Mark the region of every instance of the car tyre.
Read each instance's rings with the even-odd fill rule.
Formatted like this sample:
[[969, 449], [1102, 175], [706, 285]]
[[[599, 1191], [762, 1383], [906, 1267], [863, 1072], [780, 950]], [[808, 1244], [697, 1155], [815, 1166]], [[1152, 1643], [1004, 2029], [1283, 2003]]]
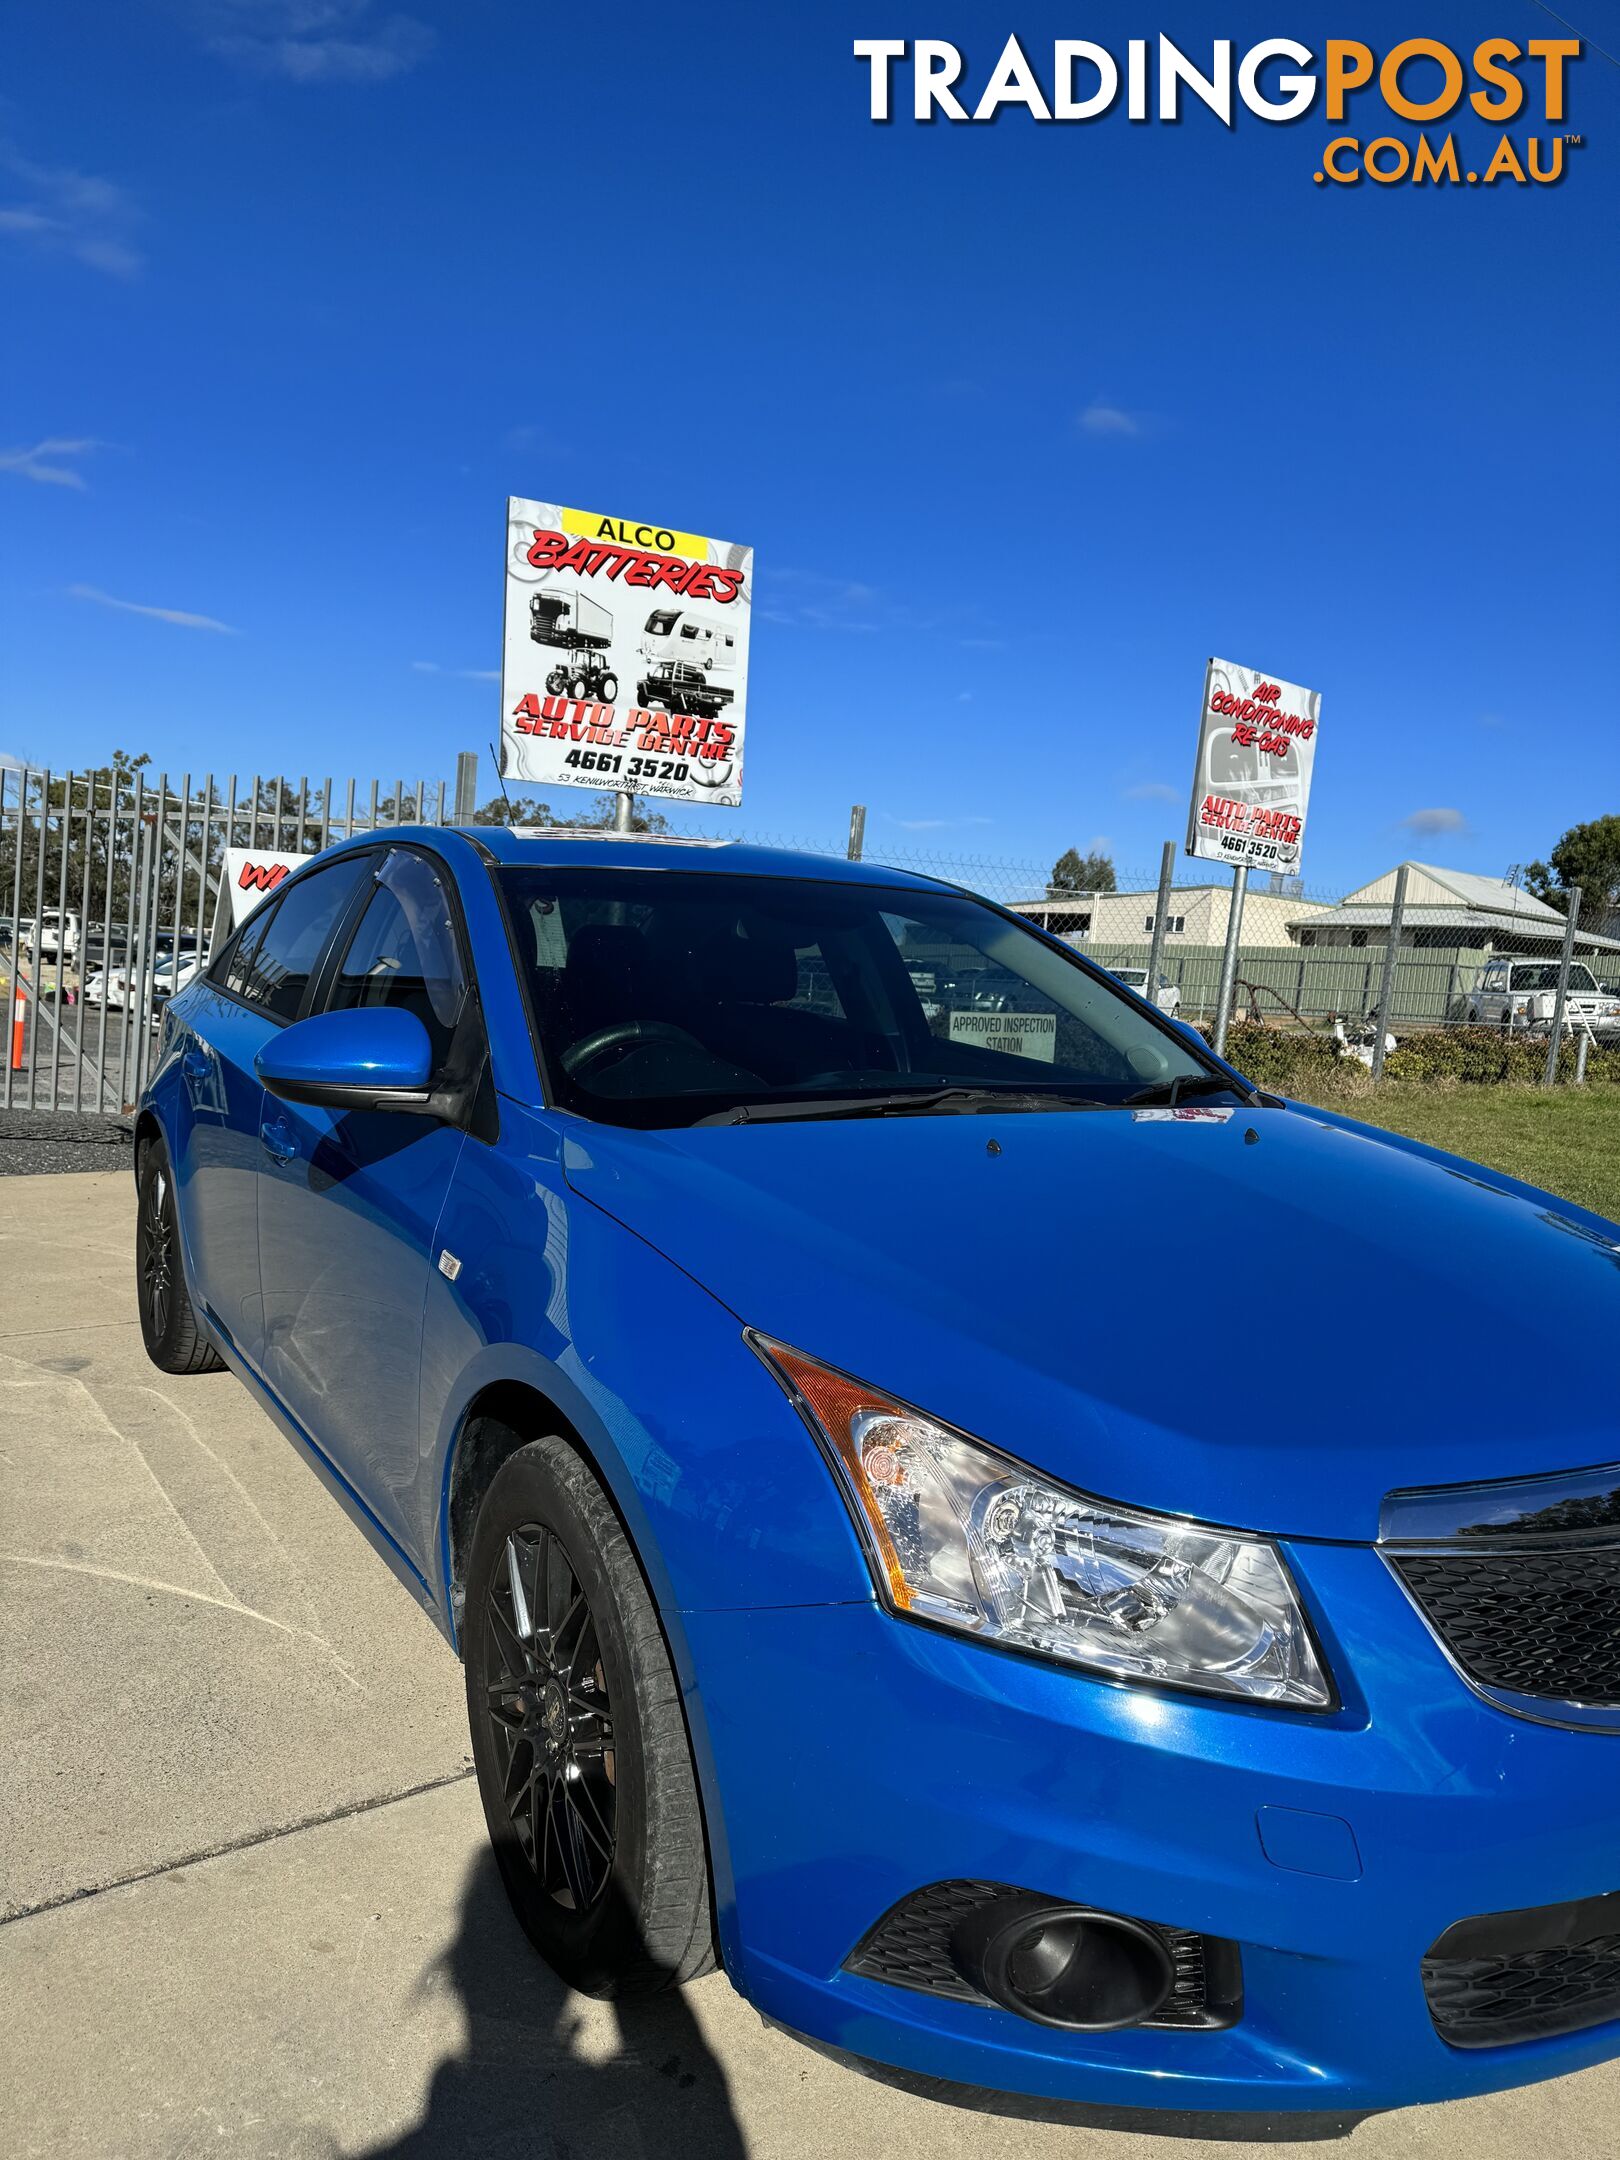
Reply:
[[153, 1138], [141, 1152], [137, 1182], [137, 1299], [144, 1345], [151, 1361], [167, 1374], [190, 1375], [223, 1370], [224, 1362], [202, 1331], [186, 1285], [174, 1199], [172, 1171], [164, 1142]]
[[478, 1511], [468, 1568], [462, 1647], [474, 1761], [491, 1842], [509, 1900], [533, 1945], [568, 1985], [591, 1996], [619, 1999], [654, 1994], [711, 1970], [715, 1961], [709, 1875], [702, 1814], [678, 1684], [647, 1587], [625, 1532], [594, 1475], [567, 1441], [552, 1435], [522, 1445], [501, 1464]]

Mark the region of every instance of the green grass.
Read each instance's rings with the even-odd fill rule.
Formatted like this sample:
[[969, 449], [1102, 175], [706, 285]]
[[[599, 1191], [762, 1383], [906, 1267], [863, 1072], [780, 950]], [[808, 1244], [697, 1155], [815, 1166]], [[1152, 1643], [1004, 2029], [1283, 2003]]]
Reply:
[[1311, 1098], [1334, 1110], [1490, 1166], [1569, 1199], [1612, 1220], [1620, 1221], [1620, 1087], [1562, 1087], [1549, 1091], [1516, 1086], [1450, 1086], [1387, 1080], [1375, 1094], [1368, 1080], [1335, 1077], [1335, 1084], [1314, 1091]]

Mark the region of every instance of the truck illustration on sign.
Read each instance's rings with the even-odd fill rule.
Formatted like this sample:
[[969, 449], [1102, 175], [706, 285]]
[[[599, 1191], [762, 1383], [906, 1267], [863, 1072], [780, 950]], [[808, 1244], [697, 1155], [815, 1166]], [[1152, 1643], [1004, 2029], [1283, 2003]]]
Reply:
[[661, 707], [673, 714], [686, 714], [715, 720], [736, 695], [731, 688], [709, 683], [701, 668], [678, 661], [665, 661], [654, 664], [637, 685], [637, 703], [646, 708]]
[[536, 643], [561, 649], [567, 657], [558, 661], [545, 678], [546, 693], [613, 703], [618, 695], [618, 679], [606, 657], [612, 638], [612, 618], [608, 611], [586, 595], [539, 590], [530, 599], [530, 638]]

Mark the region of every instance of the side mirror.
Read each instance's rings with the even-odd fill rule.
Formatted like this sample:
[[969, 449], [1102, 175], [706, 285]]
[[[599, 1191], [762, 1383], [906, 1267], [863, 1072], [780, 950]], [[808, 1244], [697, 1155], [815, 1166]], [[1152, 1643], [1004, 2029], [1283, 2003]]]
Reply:
[[255, 1068], [268, 1092], [289, 1102], [341, 1110], [395, 1111], [419, 1115], [434, 1114], [430, 1090], [432, 1051], [428, 1033], [417, 1015], [401, 1009], [384, 1007], [317, 1014], [277, 1032], [256, 1055]]

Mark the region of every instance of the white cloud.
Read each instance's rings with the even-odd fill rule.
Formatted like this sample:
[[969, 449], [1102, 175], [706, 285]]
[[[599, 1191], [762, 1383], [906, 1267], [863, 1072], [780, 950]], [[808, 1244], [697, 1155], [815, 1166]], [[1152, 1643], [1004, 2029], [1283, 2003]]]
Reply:
[[413, 671], [434, 676], [443, 676], [472, 681], [486, 682], [499, 680], [499, 670], [460, 668], [446, 668], [432, 661], [414, 660], [408, 664]]
[[1453, 807], [1431, 807], [1416, 810], [1400, 821], [1401, 825], [1416, 836], [1424, 837], [1465, 834], [1469, 829], [1464, 813]]
[[234, 627], [208, 616], [188, 611], [140, 604], [117, 598], [91, 586], [76, 584], [68, 588], [70, 597], [115, 610], [129, 613], [182, 627], [229, 635], [238, 634]]
[[44, 167], [7, 146], [0, 146], [0, 171], [25, 199], [0, 205], [0, 230], [46, 251], [65, 254], [89, 267], [122, 280], [134, 279], [144, 267], [144, 257], [130, 239], [141, 215], [127, 194], [113, 183], [68, 167]]
[[1110, 836], [1099, 834], [1094, 836], [1087, 842], [1085, 853], [1111, 855], [1115, 844]]
[[1140, 801], [1161, 801], [1179, 803], [1183, 798], [1184, 792], [1167, 783], [1148, 781], [1129, 786], [1124, 791], [1125, 799]]
[[1102, 438], [1133, 438], [1143, 434], [1147, 417], [1098, 396], [1078, 415], [1077, 424], [1084, 433]]
[[769, 567], [761, 574], [757, 604], [766, 621], [825, 630], [869, 634], [889, 629], [922, 630], [932, 628], [932, 618], [925, 618], [892, 600], [884, 591], [862, 582], [783, 567]]
[[29, 447], [0, 451], [0, 472], [11, 472], [39, 484], [60, 486], [82, 491], [88, 486], [84, 477], [69, 464], [59, 461], [82, 458], [102, 446], [93, 438], [48, 438]]
[[198, 0], [195, 12], [207, 48], [219, 56], [249, 70], [303, 84], [373, 84], [393, 79], [417, 66], [435, 46], [435, 31], [408, 15], [377, 16], [371, 0]]
[[534, 423], [523, 423], [510, 428], [502, 439], [502, 448], [508, 451], [553, 457], [563, 457], [570, 454], [549, 429]]

